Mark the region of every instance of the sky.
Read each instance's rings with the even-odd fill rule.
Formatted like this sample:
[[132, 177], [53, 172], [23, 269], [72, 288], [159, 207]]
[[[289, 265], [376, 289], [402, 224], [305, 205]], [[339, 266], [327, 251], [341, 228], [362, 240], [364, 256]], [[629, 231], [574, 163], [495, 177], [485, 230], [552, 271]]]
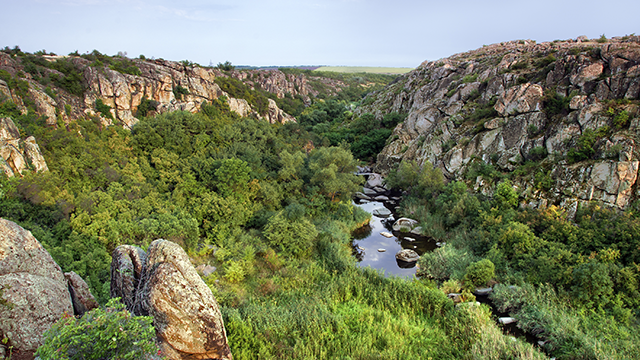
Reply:
[[76, 51], [83, 53], [97, 50], [110, 56], [125, 51], [129, 57], [161, 58], [175, 61], [186, 60], [205, 65], [229, 61], [236, 65], [269, 66], [313, 65], [415, 67], [427, 60], [434, 60], [502, 41], [529, 39], [539, 42], [572, 39], [584, 34], [590, 38], [621, 36], [640, 32], [640, 1], [573, 1], [551, 0], [526, 1], [462, 0], [457, 1], [377, 0], [235, 0], [0, 0], [3, 15], [0, 27], [0, 46], [18, 47], [27, 52], [43, 50], [63, 55]]

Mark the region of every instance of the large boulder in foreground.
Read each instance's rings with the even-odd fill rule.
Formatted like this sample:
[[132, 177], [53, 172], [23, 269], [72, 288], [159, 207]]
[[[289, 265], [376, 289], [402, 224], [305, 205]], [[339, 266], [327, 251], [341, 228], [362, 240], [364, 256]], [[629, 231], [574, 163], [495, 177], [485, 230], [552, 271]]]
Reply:
[[42, 334], [52, 326], [61, 316], [65, 312], [73, 315], [73, 309], [67, 282], [60, 268], [48, 253], [29, 231], [8, 220], [0, 219], [0, 285], [3, 299], [10, 304], [9, 307], [0, 304], [0, 339], [9, 338], [8, 344], [4, 346], [13, 346], [12, 359], [31, 359], [35, 351], [43, 342]]
[[221, 314], [213, 294], [197, 273], [183, 249], [175, 243], [161, 239], [153, 242], [148, 249], [147, 258], [138, 287], [134, 309], [135, 315], [149, 315], [154, 317], [154, 324], [162, 352], [168, 359], [232, 359]]

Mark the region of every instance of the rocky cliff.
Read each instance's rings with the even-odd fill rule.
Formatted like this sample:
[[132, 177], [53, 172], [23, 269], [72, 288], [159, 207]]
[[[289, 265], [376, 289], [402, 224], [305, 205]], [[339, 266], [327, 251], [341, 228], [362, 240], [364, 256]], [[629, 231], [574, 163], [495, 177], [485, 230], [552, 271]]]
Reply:
[[[222, 71], [216, 68], [206, 68], [185, 63], [162, 60], [122, 59], [113, 61], [127, 64], [127, 68], [107, 66], [99, 60], [91, 60], [78, 56], [65, 56], [31, 55], [28, 62], [4, 52], [0, 52], [0, 70], [6, 71], [7, 77], [0, 81], [0, 101], [4, 98], [11, 99], [24, 114], [28, 104], [33, 104], [38, 113], [47, 117], [48, 125], [54, 125], [61, 121], [66, 122], [88, 115], [99, 116], [104, 124], [119, 123], [129, 128], [138, 121], [137, 110], [146, 99], [154, 102], [155, 111], [160, 113], [178, 110], [197, 112], [204, 101], [210, 102], [222, 96], [227, 96], [232, 110], [243, 116], [255, 116], [277, 124], [296, 120], [279, 109], [275, 101], [269, 99], [268, 111], [259, 111], [243, 98], [233, 98], [221, 89], [214, 79], [221, 77], [230, 77], [241, 80], [253, 89], [259, 88], [275, 94], [277, 98], [284, 98], [285, 94], [302, 97], [307, 103], [318, 94], [311, 83], [319, 80], [303, 75], [286, 74], [278, 70]], [[6, 81], [9, 77], [28, 83], [27, 89], [19, 92]], [[323, 79], [335, 93], [347, 86], [340, 81]], [[98, 99], [110, 109], [100, 112], [95, 108]], [[78, 83], [75, 91], [69, 86], [74, 80]]]
[[536, 208], [556, 204], [574, 212], [578, 204], [595, 200], [611, 207], [625, 208], [640, 195], [637, 183], [639, 162], [637, 145], [640, 128], [638, 109], [640, 90], [640, 37], [632, 36], [622, 38], [589, 40], [584, 37], [573, 40], [540, 43], [524, 40], [495, 44], [440, 60], [425, 62], [380, 92], [368, 95], [358, 113], [370, 112], [381, 118], [384, 114], [395, 111], [407, 114], [406, 120], [397, 126], [377, 160], [375, 171], [386, 173], [402, 161], [430, 162], [441, 169], [448, 179], [465, 179], [477, 190], [490, 193], [496, 181], [494, 171], [509, 173], [522, 192], [522, 202]]
[[10, 177], [16, 175], [21, 176], [25, 170], [31, 169], [37, 172], [44, 171], [48, 171], [48, 167], [37, 143], [34, 137], [30, 136], [23, 140], [20, 137], [20, 132], [12, 120], [8, 117], [0, 118], [0, 171]]

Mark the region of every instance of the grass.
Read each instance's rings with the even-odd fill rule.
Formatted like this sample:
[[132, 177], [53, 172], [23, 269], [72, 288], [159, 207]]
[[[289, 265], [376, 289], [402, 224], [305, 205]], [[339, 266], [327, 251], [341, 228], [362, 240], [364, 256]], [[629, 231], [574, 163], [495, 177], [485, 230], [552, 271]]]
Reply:
[[386, 74], [404, 74], [414, 70], [414, 68], [394, 67], [371, 67], [349, 66], [337, 67], [339, 66], [326, 66], [313, 70], [318, 72], [325, 71], [329, 72], [350, 73], [363, 73]]

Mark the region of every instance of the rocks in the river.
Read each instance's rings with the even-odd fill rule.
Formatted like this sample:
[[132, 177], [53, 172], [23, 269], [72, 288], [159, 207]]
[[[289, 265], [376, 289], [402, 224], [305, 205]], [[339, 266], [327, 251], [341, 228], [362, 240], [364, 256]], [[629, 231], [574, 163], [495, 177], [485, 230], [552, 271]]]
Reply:
[[418, 261], [420, 257], [414, 250], [408, 249], [404, 249], [397, 252], [395, 256], [397, 260], [403, 261], [409, 263]]
[[379, 193], [386, 193], [387, 191], [388, 190], [380, 186], [376, 186], [372, 188], [374, 189], [372, 190], [374, 190]]
[[160, 347], [164, 355], [170, 359], [232, 359], [221, 314], [211, 290], [202, 280], [190, 262], [189, 257], [180, 246], [170, 241], [159, 239], [151, 243], [148, 250], [147, 259], [136, 295], [134, 310], [137, 315], [151, 315], [154, 319], [154, 324]]
[[505, 325], [517, 322], [518, 321], [514, 318], [512, 317], [501, 317], [497, 320], [502, 324]]
[[436, 242], [436, 246], [438, 247], [442, 247], [442, 246], [446, 245], [446, 242]]
[[388, 201], [390, 199], [386, 196], [382, 195], [379, 195], [375, 197], [374, 200], [384, 202], [384, 201]]
[[489, 294], [492, 292], [492, 288], [490, 287], [486, 287], [488, 288], [476, 288], [474, 292], [474, 295], [480, 296], [484, 296]]
[[412, 229], [411, 229], [410, 233], [416, 235], [423, 235], [423, 228], [419, 226], [417, 226]]
[[413, 242], [417, 239], [410, 237], [404, 237], [403, 239], [410, 242]]
[[381, 234], [381, 235], [387, 238], [395, 237], [394, 236], [394, 235], [388, 232], [383, 232], [385, 231], [379, 233]]
[[415, 220], [403, 217], [403, 218], [398, 219], [393, 225], [393, 231], [409, 232], [415, 228], [418, 224], [419, 223]]
[[0, 285], [3, 300], [10, 304], [10, 309], [0, 304], [0, 339], [8, 339], [4, 346], [12, 346], [14, 357], [31, 358], [33, 353], [43, 343], [43, 334], [65, 313], [73, 314], [73, 309], [68, 284], [59, 266], [31, 233], [13, 222], [0, 218]]
[[373, 173], [371, 174], [370, 174], [365, 185], [366, 188], [382, 187], [383, 183], [383, 179], [381, 175], [377, 173]]
[[391, 215], [392, 214], [390, 210], [386, 208], [382, 207], [383, 208], [378, 208], [373, 210], [372, 214], [375, 216], [385, 218]]
[[64, 276], [67, 281], [70, 295], [75, 315], [81, 316], [85, 313], [98, 307], [98, 304], [94, 297], [91, 293], [88, 285], [79, 275], [74, 272], [64, 273]]
[[357, 199], [371, 200], [371, 197], [361, 192], [357, 192], [356, 191], [355, 196]]
[[380, 248], [376, 251], [381, 252], [386, 252], [386, 249], [382, 248]]
[[362, 189], [364, 190], [363, 191], [364, 195], [371, 196], [377, 196], [378, 193], [374, 190], [366, 187]]

